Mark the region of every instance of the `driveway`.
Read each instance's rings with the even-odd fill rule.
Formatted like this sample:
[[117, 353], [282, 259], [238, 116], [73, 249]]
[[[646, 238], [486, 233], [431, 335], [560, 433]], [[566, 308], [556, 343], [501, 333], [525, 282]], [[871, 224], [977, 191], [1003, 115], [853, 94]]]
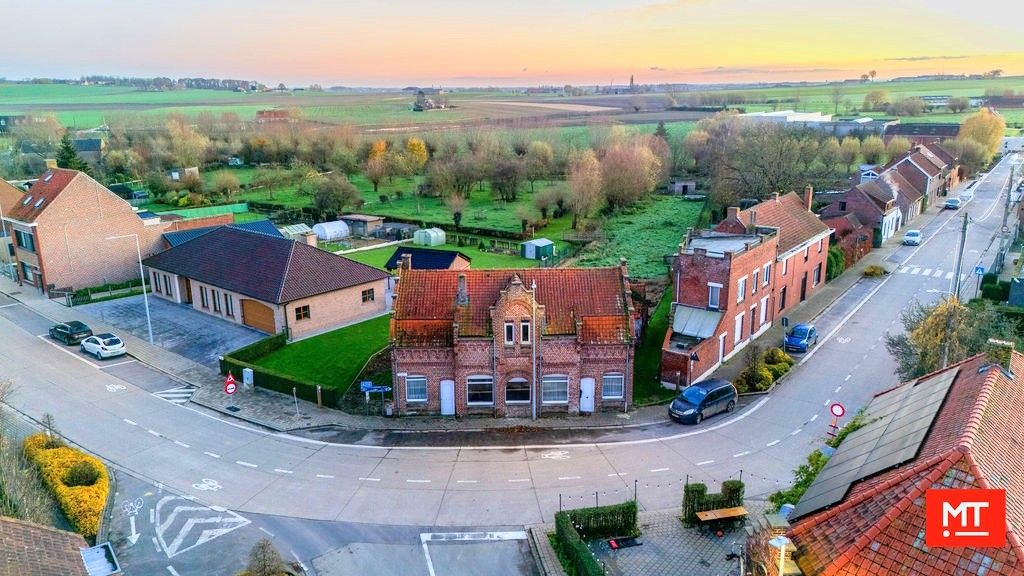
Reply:
[[[185, 306], [171, 303], [159, 298], [149, 298], [149, 306], [152, 319], [154, 344], [201, 364], [217, 368], [219, 356], [266, 337], [264, 333], [199, 312]], [[78, 311], [92, 316], [128, 332], [137, 337], [144, 339], [148, 338], [145, 310], [142, 295], [77, 306]]]

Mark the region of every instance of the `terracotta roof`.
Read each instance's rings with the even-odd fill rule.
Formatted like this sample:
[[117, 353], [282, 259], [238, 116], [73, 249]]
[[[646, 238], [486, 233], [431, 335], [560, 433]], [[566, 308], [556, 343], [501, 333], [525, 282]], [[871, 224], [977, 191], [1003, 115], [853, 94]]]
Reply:
[[918, 189], [914, 186], [896, 170], [889, 170], [882, 173], [878, 181], [881, 185], [890, 189], [903, 196], [910, 202], [918, 200], [924, 196], [924, 192]]
[[923, 171], [932, 177], [938, 176], [941, 172], [941, 169], [932, 162], [927, 155], [918, 152], [916, 152], [911, 155], [910, 159]]
[[894, 202], [896, 199], [894, 190], [876, 180], [858, 184], [855, 188], [869, 197], [881, 211], [885, 211], [885, 207], [888, 202]]
[[[988, 563], [988, 575], [1024, 574], [1024, 547], [1020, 546], [1024, 523], [1024, 478], [1019, 472], [1019, 463], [1024, 456], [1024, 449], [1007, 430], [1024, 430], [1024, 413], [1018, 408], [1024, 401], [1024, 390], [997, 366], [991, 366], [981, 354], [946, 369], [959, 371], [913, 460], [853, 484], [843, 500], [835, 506], [794, 520], [789, 534], [797, 548], [799, 566], [808, 574], [842, 575], [923, 574], [941, 576], [976, 572], [983, 562]], [[1005, 488], [1007, 495], [1007, 544], [1002, 548], [929, 549], [924, 543], [924, 491], [937, 486], [952, 488]], [[1010, 371], [1019, 378], [1024, 372], [1024, 355], [1014, 352]]]
[[835, 230], [838, 238], [842, 238], [851, 232], [863, 228], [863, 225], [853, 212], [847, 213], [823, 219], [823, 222], [831, 228]]
[[938, 143], [928, 143], [923, 146], [926, 148], [943, 161], [950, 167], [954, 166], [957, 162], [957, 158], [949, 152]]
[[934, 166], [940, 171], [950, 165], [949, 163], [931, 150], [928, 146], [917, 146], [915, 149], [916, 152], [923, 156]]
[[[491, 307], [497, 303], [503, 291], [519, 280], [527, 290], [536, 281], [538, 306], [543, 306], [545, 335], [577, 335], [577, 318], [581, 323], [578, 335], [585, 343], [619, 343], [628, 341], [631, 330], [631, 302], [620, 267], [605, 268], [557, 268], [453, 270], [408, 270], [401, 273], [394, 307], [393, 336], [400, 345], [444, 345], [453, 339], [453, 322], [459, 321], [459, 337], [485, 337], [493, 334], [491, 323]], [[469, 304], [461, 308], [456, 306], [456, 294], [459, 276], [465, 274]]]
[[280, 304], [377, 280], [388, 278], [386, 272], [302, 243], [287, 239], [239, 229], [232, 226], [223, 226], [163, 252], [142, 260], [144, 265], [190, 278], [267, 302]]
[[88, 576], [80, 550], [89, 546], [80, 535], [29, 522], [7, 517], [0, 517], [0, 576]]
[[829, 229], [815, 214], [807, 211], [803, 199], [794, 192], [766, 200], [746, 210], [740, 211], [735, 219], [727, 219], [714, 228], [718, 231], [735, 231], [737, 223], [744, 229], [749, 221], [751, 212], [755, 214], [755, 223], [759, 226], [776, 227], [779, 231], [778, 249], [780, 253], [785, 253], [821, 234], [828, 233]]
[[98, 186], [103, 186], [78, 171], [62, 169], [53, 169], [46, 172], [35, 182], [25, 196], [24, 200], [13, 208], [10, 213], [4, 216], [22, 222], [31, 223], [50, 206], [55, 198], [79, 175], [92, 181]]

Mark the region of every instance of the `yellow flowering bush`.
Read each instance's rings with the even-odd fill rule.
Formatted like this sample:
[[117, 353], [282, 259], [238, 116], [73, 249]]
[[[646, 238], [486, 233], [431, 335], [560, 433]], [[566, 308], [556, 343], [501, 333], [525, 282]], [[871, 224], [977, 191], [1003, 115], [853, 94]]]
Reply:
[[[95, 458], [67, 446], [47, 448], [47, 436], [43, 432], [28, 437], [24, 440], [23, 447], [26, 456], [37, 465], [45, 483], [54, 494], [61, 508], [77, 532], [88, 538], [94, 538], [98, 531], [100, 519], [108, 497], [109, 485], [108, 472], [102, 462]], [[98, 471], [98, 478], [93, 485], [68, 487], [64, 482], [70, 469], [80, 462], [86, 462]]]

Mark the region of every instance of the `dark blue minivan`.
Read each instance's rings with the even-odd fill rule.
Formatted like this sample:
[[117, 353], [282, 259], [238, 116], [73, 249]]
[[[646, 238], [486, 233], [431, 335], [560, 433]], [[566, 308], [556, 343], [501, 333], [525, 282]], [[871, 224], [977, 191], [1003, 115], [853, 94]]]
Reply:
[[698, 382], [684, 389], [671, 403], [668, 410], [670, 418], [678, 422], [686, 424], [699, 424], [705, 418], [721, 412], [731, 413], [735, 410], [738, 394], [734, 386], [729, 381], [718, 379], [711, 379]]

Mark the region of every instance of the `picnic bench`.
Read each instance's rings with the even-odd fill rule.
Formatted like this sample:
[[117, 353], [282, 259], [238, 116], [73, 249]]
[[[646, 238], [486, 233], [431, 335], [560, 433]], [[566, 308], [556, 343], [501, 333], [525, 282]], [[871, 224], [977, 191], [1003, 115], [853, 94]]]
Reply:
[[714, 526], [719, 526], [729, 521], [744, 519], [748, 513], [742, 505], [736, 507], [724, 508], [697, 512], [696, 515], [701, 522], [712, 524]]

